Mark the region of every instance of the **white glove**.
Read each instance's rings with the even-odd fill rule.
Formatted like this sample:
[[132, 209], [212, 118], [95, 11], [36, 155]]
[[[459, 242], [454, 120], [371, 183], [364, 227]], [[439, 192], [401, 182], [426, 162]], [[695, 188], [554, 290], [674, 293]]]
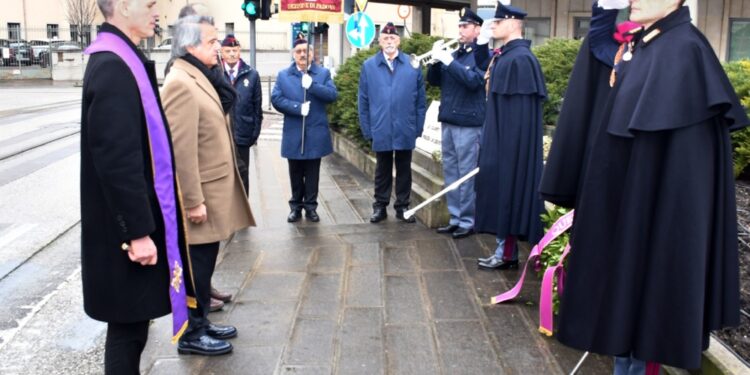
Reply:
[[623, 9], [628, 7], [629, 5], [629, 0], [599, 0], [598, 2], [598, 6], [606, 10], [615, 9]]
[[305, 117], [309, 114], [310, 108], [310, 103], [311, 102], [307, 101], [301, 104], [301, 114], [304, 118]]
[[487, 22], [484, 22], [481, 28], [479, 36], [477, 38], [477, 44], [480, 45], [485, 45], [489, 43], [489, 42], [492, 38], [492, 30], [491, 26], [493, 22], [489, 21], [485, 21]]
[[434, 56], [433, 57], [441, 62], [446, 66], [450, 65], [450, 64], [454, 59], [451, 52], [446, 50], [441, 50], [432, 55]]
[[306, 73], [302, 75], [301, 84], [304, 89], [309, 89], [312, 84], [313, 80], [311, 76], [308, 74]]
[[443, 39], [439, 39], [433, 43], [432, 49], [431, 51], [434, 57], [434, 54], [443, 49], [442, 46], [443, 46], [445, 42]]

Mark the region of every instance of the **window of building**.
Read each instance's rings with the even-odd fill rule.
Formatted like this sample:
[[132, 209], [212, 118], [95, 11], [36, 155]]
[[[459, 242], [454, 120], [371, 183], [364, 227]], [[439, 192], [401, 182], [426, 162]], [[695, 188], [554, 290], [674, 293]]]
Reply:
[[79, 32], [79, 28], [77, 24], [71, 24], [70, 27], [70, 37], [71, 41], [80, 41], [79, 36], [80, 36]]
[[750, 58], [750, 19], [730, 19], [730, 27], [729, 44], [727, 60], [736, 60]]
[[82, 33], [81, 38], [82, 36], [82, 42], [83, 46], [88, 46], [91, 42], [91, 25], [84, 25], [82, 29]]
[[57, 39], [59, 36], [59, 28], [58, 24], [47, 24], [46, 28], [47, 30], [47, 38], [50, 39]]
[[573, 39], [581, 39], [587, 36], [590, 26], [590, 17], [574, 17], [574, 32]]
[[225, 23], [225, 35], [231, 34], [235, 34], [234, 23]]
[[524, 21], [524, 38], [531, 40], [533, 46], [544, 44], [550, 37], [551, 33], [551, 18], [526, 18]]
[[21, 28], [20, 23], [8, 23], [8, 39], [11, 40], [19, 40], [21, 37]]

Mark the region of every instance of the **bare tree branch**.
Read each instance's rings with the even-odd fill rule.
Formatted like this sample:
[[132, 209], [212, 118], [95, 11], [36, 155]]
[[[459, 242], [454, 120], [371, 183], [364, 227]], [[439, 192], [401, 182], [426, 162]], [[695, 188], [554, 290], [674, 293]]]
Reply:
[[78, 29], [78, 40], [82, 45], [84, 41], [84, 31], [89, 32], [90, 34], [92, 24], [95, 18], [97, 9], [96, 0], [66, 0], [66, 17], [71, 27], [75, 24]]

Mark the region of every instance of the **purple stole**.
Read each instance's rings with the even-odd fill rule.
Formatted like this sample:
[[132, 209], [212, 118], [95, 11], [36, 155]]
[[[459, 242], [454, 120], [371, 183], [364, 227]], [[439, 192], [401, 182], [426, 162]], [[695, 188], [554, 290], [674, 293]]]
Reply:
[[100, 32], [95, 40], [84, 52], [89, 55], [99, 52], [112, 52], [121, 58], [129, 68], [137, 83], [147, 124], [147, 132], [149, 140], [154, 178], [154, 187], [161, 211], [164, 224], [167, 259], [171, 279], [169, 291], [173, 318], [173, 335], [172, 342], [175, 343], [187, 328], [188, 320], [187, 295], [184, 286], [183, 268], [178, 240], [177, 202], [170, 139], [161, 112], [160, 106], [155, 94], [144, 65], [134, 50], [120, 37], [112, 33]]

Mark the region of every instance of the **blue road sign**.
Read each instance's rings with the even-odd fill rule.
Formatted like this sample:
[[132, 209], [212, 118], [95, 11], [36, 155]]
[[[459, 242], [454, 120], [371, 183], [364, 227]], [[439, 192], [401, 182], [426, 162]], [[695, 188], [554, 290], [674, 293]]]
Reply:
[[371, 18], [362, 12], [356, 12], [351, 15], [348, 20], [346, 26], [346, 36], [351, 45], [356, 48], [367, 48], [372, 42], [375, 36], [375, 25]]

